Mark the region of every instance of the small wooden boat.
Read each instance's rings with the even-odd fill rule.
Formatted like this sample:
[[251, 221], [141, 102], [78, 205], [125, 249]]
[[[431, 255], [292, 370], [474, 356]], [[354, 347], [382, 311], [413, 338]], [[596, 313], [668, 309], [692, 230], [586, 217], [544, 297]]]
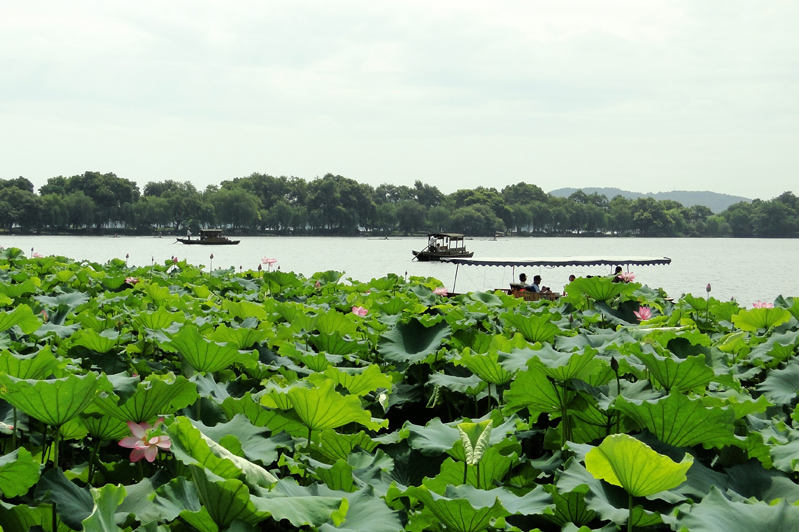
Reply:
[[464, 235], [455, 233], [433, 233], [428, 235], [428, 245], [421, 251], [412, 251], [414, 258], [419, 261], [439, 261], [443, 259], [462, 258], [471, 258], [473, 253], [466, 250], [464, 242]]
[[232, 240], [223, 235], [221, 229], [205, 229], [200, 231], [199, 238], [192, 239], [189, 233], [186, 238], [177, 238], [178, 241], [184, 244], [193, 245], [235, 245], [239, 244], [240, 240]]

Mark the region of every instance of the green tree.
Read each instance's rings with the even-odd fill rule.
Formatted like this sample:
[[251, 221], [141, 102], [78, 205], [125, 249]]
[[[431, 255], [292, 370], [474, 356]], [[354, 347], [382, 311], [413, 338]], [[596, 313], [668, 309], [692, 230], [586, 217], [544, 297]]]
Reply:
[[428, 228], [433, 232], [440, 232], [447, 231], [451, 226], [451, 212], [449, 208], [440, 204], [439, 206], [435, 206], [429, 209], [427, 217], [428, 221]]
[[237, 230], [244, 228], [252, 228], [256, 226], [260, 217], [260, 206], [256, 197], [249, 192], [241, 188], [223, 188], [211, 196], [210, 200], [214, 208], [216, 219], [219, 223], [229, 226]]
[[15, 185], [0, 188], [0, 224], [8, 228], [8, 232], [13, 232], [14, 225], [28, 229], [33, 229], [38, 228], [41, 211], [41, 205], [40, 198], [28, 190], [20, 188]]
[[425, 223], [427, 212], [426, 208], [413, 200], [408, 199], [399, 202], [396, 206], [396, 214], [399, 230], [405, 234], [415, 233], [424, 231], [426, 227]]

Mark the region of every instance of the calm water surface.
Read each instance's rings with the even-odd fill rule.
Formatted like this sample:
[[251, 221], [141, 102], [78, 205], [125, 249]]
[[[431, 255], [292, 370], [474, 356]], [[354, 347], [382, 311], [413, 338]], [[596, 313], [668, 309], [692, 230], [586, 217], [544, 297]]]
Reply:
[[[174, 256], [208, 267], [213, 252], [213, 267], [255, 269], [264, 257], [277, 259], [275, 266], [307, 276], [317, 271], [334, 270], [345, 272], [345, 277], [365, 281], [392, 273], [400, 275], [435, 277], [451, 290], [454, 282], [458, 292], [504, 288], [523, 270], [498, 267], [460, 267], [456, 282], [454, 265], [411, 261], [411, 250], [423, 248], [426, 238], [392, 238], [388, 240], [364, 237], [242, 237], [239, 246], [190, 246], [177, 243], [171, 238], [121, 237], [2, 236], [0, 246], [19, 247], [30, 257], [31, 248], [43, 255], [61, 255], [79, 260], [102, 262], [115, 258], [124, 259], [127, 253], [131, 265], [149, 265], [152, 260], [162, 263]], [[706, 284], [711, 283], [713, 297], [723, 300], [734, 298], [747, 307], [757, 300], [772, 301], [779, 295], [799, 297], [799, 239], [662, 239], [624, 238], [505, 238], [496, 240], [484, 239], [466, 240], [467, 248], [475, 252], [475, 257], [515, 257], [538, 258], [580, 256], [646, 256], [671, 257], [670, 266], [642, 266], [632, 268], [637, 280], [652, 287], [661, 287], [673, 298], [688, 293], [704, 297]], [[539, 273], [543, 278], [543, 284], [560, 291], [570, 275], [603, 275], [611, 272], [601, 267], [565, 268], [527, 268], [528, 277]]]

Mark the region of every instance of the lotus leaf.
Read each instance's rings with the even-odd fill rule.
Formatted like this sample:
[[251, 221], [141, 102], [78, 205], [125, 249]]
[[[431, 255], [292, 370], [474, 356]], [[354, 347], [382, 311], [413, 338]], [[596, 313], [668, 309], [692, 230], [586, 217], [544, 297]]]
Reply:
[[34, 486], [39, 479], [39, 472], [40, 466], [32, 457], [29, 451], [24, 448], [19, 449], [0, 457], [0, 491], [4, 497], [9, 498], [17, 497], [26, 494], [30, 488]]
[[581, 277], [570, 283], [568, 299], [571, 301], [574, 296], [586, 296], [597, 301], [609, 301], [623, 294], [628, 296], [642, 285], [635, 283], [616, 283], [610, 278], [594, 276], [595, 277]]
[[561, 332], [559, 327], [551, 322], [551, 316], [547, 315], [543, 316], [530, 315], [530, 316], [514, 313], [505, 313], [500, 316], [503, 320], [521, 333], [527, 341], [546, 343], [551, 342]]
[[331, 521], [334, 526], [339, 526], [344, 522], [349, 506], [348, 500], [345, 492], [338, 492], [333, 494], [319, 486], [302, 487], [292, 480], [280, 480], [270, 492], [260, 491], [258, 497], [252, 497], [258, 509], [270, 513], [275, 520], [286, 519], [296, 527], [308, 526], [318, 527]]
[[270, 337], [270, 331], [243, 327], [233, 328], [229, 328], [223, 324], [218, 327], [210, 334], [208, 335], [208, 339], [216, 342], [225, 343], [238, 349], [246, 349], [251, 348]]
[[496, 497], [491, 497], [490, 492], [486, 493], [476, 506], [472, 501], [459, 497], [457, 493], [451, 493], [449, 487], [445, 496], [439, 495], [424, 488], [409, 487], [405, 493], [417, 499], [424, 504], [426, 510], [430, 512], [449, 529], [459, 532], [480, 532], [487, 529], [493, 520], [508, 515], [507, 511]]
[[95, 505], [89, 490], [80, 487], [68, 480], [60, 468], [54, 468], [44, 473], [36, 487], [35, 498], [51, 502], [55, 505], [58, 515], [64, 523], [74, 530], [80, 530], [82, 526], [82, 521], [92, 513]]
[[660, 357], [651, 353], [641, 353], [637, 356], [644, 364], [650, 372], [653, 378], [666, 390], [675, 390], [679, 392], [685, 392], [704, 387], [714, 379], [715, 373], [706, 363], [703, 355], [689, 357], [683, 361], [672, 358]]
[[207, 470], [212, 474], [223, 479], [243, 479], [251, 486], [262, 486], [267, 487], [273, 485], [277, 480], [273, 475], [261, 467], [232, 453], [205, 435], [198, 429], [194, 427], [189, 419], [184, 417], [179, 417], [168, 427], [168, 433], [172, 440], [171, 450], [177, 458], [187, 465], [198, 466]]
[[678, 447], [690, 447], [694, 445], [701, 444], [707, 448], [739, 443], [734, 434], [735, 411], [730, 408], [708, 408], [699, 400], [695, 400], [678, 393], [672, 393], [656, 401], [629, 401], [622, 397], [617, 398], [616, 407], [634, 420], [640, 426], [645, 427], [662, 442]]
[[799, 378], [799, 363], [792, 361], [783, 369], [779, 369], [771, 371], [764, 381], [757, 385], [757, 390], [762, 393], [773, 403], [783, 405], [788, 405], [794, 402], [797, 396], [797, 388], [796, 383]]
[[748, 310], [742, 310], [732, 317], [733, 324], [740, 329], [746, 331], [755, 332], [761, 329], [768, 329], [780, 325], [789, 321], [792, 317], [789, 311], [783, 308], [777, 307], [772, 308], [755, 308]]
[[93, 406], [99, 410], [122, 421], [132, 421], [137, 423], [153, 421], [157, 416], [172, 414], [194, 403], [198, 397], [196, 384], [188, 381], [185, 377], [170, 375], [150, 375], [143, 382], [139, 382], [133, 395], [125, 399], [120, 400], [118, 396], [105, 394], [98, 396]]
[[204, 373], [218, 371], [238, 362], [249, 362], [254, 363], [257, 359], [257, 353], [241, 353], [236, 348], [207, 340], [202, 336], [196, 326], [190, 325], [184, 325], [180, 330], [165, 347], [169, 346], [178, 351], [185, 361], [196, 371]]
[[587, 347], [583, 353], [560, 353], [547, 345], [538, 350], [533, 352], [533, 358], [528, 362], [528, 366], [534, 370], [541, 371], [546, 375], [560, 382], [565, 382], [570, 379], [577, 378], [584, 374], [590, 374], [598, 369], [600, 362], [593, 360], [598, 351]]
[[485, 381], [500, 386], [509, 383], [513, 377], [513, 373], [507, 371], [499, 364], [499, 353], [487, 354], [473, 354], [469, 347], [462, 351], [458, 363], [464, 365], [472, 372]]
[[7, 312], [0, 312], [0, 331], [4, 331], [18, 325], [24, 334], [31, 334], [40, 328], [42, 323], [38, 317], [34, 315], [32, 309], [27, 305], [23, 304], [16, 307], [13, 311]]
[[267, 315], [262, 306], [252, 302], [246, 301], [232, 301], [228, 299], [224, 299], [222, 302], [222, 309], [232, 316], [243, 320], [250, 317], [253, 317], [263, 321], [267, 319]]
[[785, 501], [779, 501], [772, 505], [761, 502], [752, 502], [748, 501], [734, 502], [727, 499], [715, 487], [711, 487], [709, 494], [698, 503], [681, 505], [674, 516], [664, 517], [664, 520], [673, 525], [692, 532], [714, 532], [721, 530], [728, 532], [748, 532], [754, 530], [763, 530], [785, 532], [799, 530], [799, 507], [789, 504]]
[[363, 368], [338, 368], [328, 367], [324, 372], [324, 376], [332, 380], [338, 385], [343, 386], [351, 394], [358, 396], [362, 396], [379, 389], [383, 389], [390, 390], [392, 385], [392, 378], [382, 373], [378, 365], [373, 364]]
[[0, 373], [0, 397], [7, 401], [27, 414], [51, 426], [59, 427], [83, 411], [93, 401], [101, 380], [92, 372], [82, 376], [74, 375], [58, 379], [42, 380], [29, 380], [19, 379]]
[[[327, 523], [322, 524], [319, 528], [319, 532], [395, 532], [402, 529], [402, 523], [398, 513], [390, 510], [382, 499], [376, 497], [370, 486], [344, 496], [348, 502], [348, 508], [345, 521], [337, 526]], [[320, 494], [324, 496], [325, 492], [320, 489]]]
[[94, 501], [94, 507], [92, 512], [82, 523], [84, 532], [107, 532], [117, 530], [121, 532], [123, 530], [116, 525], [115, 514], [117, 509], [126, 497], [126, 491], [125, 487], [108, 484], [99, 489], [93, 489], [91, 494]]
[[385, 360], [392, 362], [409, 362], [413, 363], [420, 362], [436, 352], [440, 348], [443, 341], [451, 335], [451, 329], [444, 321], [430, 327], [426, 327], [418, 320], [414, 318], [407, 323], [400, 323], [396, 327], [381, 335], [378, 344], [378, 350]]
[[606, 481], [611, 484], [622, 487], [632, 496], [641, 497], [650, 495], [677, 487], [686, 480], [685, 472], [692, 466], [693, 459], [687, 452], [681, 463], [676, 463], [666, 456], [656, 452], [644, 443], [626, 434], [617, 434], [606, 437], [601, 444], [585, 454], [586, 469], [595, 477]]
[[312, 335], [308, 338], [310, 343], [318, 350], [335, 355], [347, 355], [362, 352], [366, 350], [366, 344], [343, 335], [338, 332], [334, 332], [331, 334], [324, 334]]
[[288, 393], [289, 398], [298, 417], [305, 426], [311, 431], [337, 428], [349, 423], [355, 422], [376, 431], [388, 425], [388, 421], [376, 422], [372, 420], [368, 412], [361, 408], [360, 400], [354, 395], [344, 396], [334, 390], [335, 383], [331, 380], [326, 380], [319, 386], [315, 388], [291, 388]]
[[0, 372], [21, 379], [39, 379], [49, 376], [57, 365], [57, 361], [53, 355], [50, 345], [41, 348], [37, 353], [30, 355], [17, 355], [9, 351], [5, 351], [0, 352]]

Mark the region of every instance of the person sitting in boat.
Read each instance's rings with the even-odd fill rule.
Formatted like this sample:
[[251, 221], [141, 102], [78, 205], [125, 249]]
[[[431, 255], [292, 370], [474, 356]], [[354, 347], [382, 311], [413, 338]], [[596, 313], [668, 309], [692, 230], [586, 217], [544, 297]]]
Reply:
[[542, 292], [541, 283], [542, 279], [540, 275], [535, 275], [533, 279], [533, 284], [529, 285], [527, 289], [532, 292]]
[[520, 289], [525, 290], [532, 291], [531, 289], [531, 285], [527, 284], [527, 277], [525, 273], [520, 273], [519, 276], [520, 285]]

